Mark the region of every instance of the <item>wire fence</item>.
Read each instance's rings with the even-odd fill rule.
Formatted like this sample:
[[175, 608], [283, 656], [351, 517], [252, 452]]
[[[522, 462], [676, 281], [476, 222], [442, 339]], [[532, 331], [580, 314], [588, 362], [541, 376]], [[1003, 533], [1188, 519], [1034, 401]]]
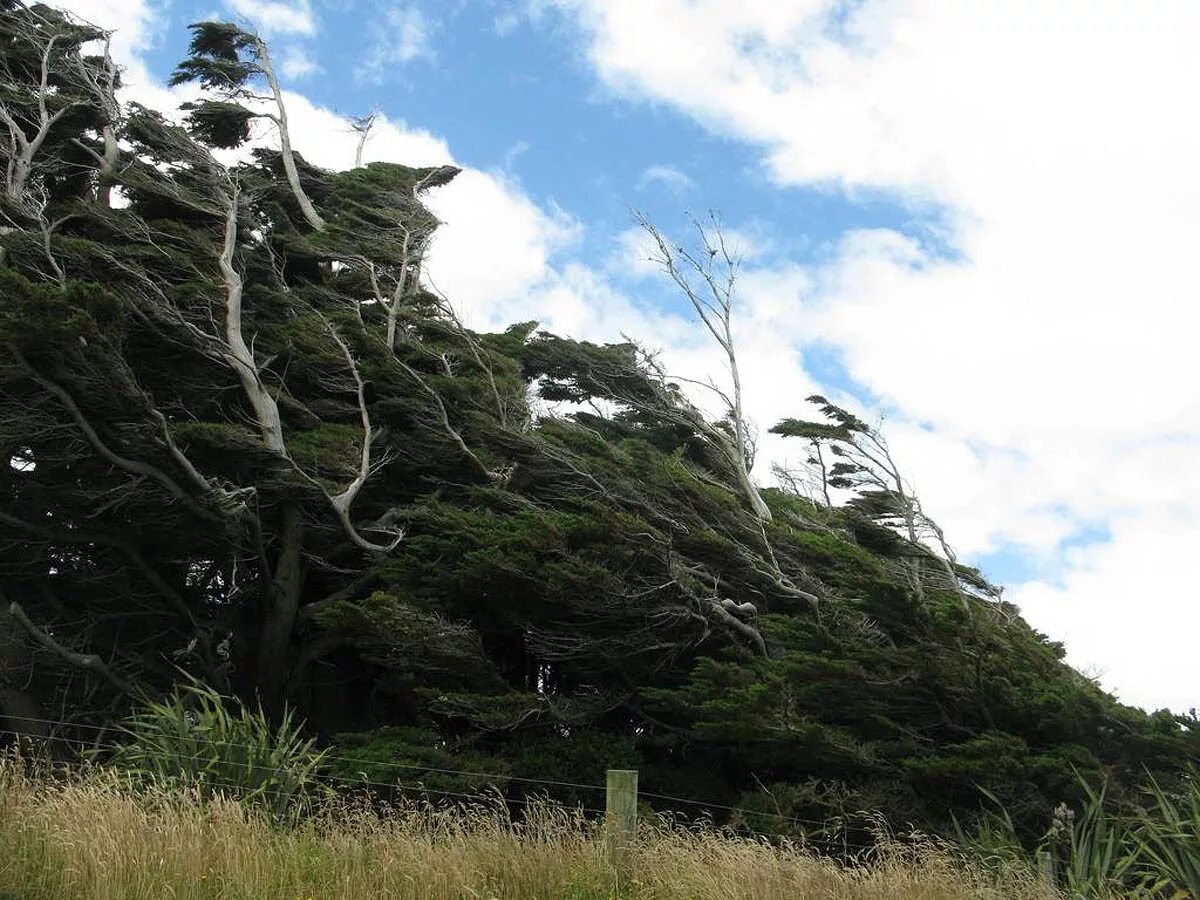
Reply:
[[[334, 755], [326, 753], [323, 757], [326, 761], [355, 763], [360, 764], [368, 762], [373, 766], [381, 766], [394, 769], [420, 771], [424, 773], [441, 774], [491, 779], [500, 779], [513, 782], [548, 785], [565, 788], [604, 791], [604, 786], [556, 780], [506, 775], [502, 773], [462, 770], [385, 760], [375, 761], [365, 761], [358, 758]], [[12, 721], [22, 721], [40, 724], [83, 729], [103, 733], [119, 732], [120, 728], [60, 722], [52, 720], [15, 716], [5, 716]], [[254, 749], [249, 745], [234, 742], [221, 741], [224, 746], [240, 749]], [[74, 739], [79, 742], [90, 746], [90, 742]], [[195, 738], [206, 739], [197, 734]]]
[[[531, 785], [606, 793], [606, 785], [432, 766], [388, 760], [368, 760], [325, 752], [322, 761], [407, 772], [490, 780], [497, 792], [491, 796], [508, 804], [528, 807], [540, 800], [508, 797], [499, 791], [499, 784], [512, 782]], [[639, 789], [637, 798], [684, 806], [700, 811], [698, 818], [718, 812], [774, 821], [799, 828], [803, 832], [810, 827], [826, 833], [837, 820], [814, 820], [762, 809], [754, 809], [695, 798], [683, 797]], [[81, 752], [115, 752], [121, 745], [116, 742], [99, 740], [103, 735], [121, 733], [122, 729], [52, 719], [6, 715], [6, 720], [47, 727], [79, 729], [98, 733], [95, 740], [52, 734], [33, 734], [0, 728], [0, 734], [25, 739], [57, 742]], [[391, 791], [399, 789], [435, 796], [480, 802], [490, 795], [430, 787], [419, 781], [394, 780], [385, 782], [366, 778], [352, 778], [323, 771], [317, 780], [357, 788], [374, 788]], [[257, 749], [251, 745], [218, 740], [198, 733], [188, 736], [192, 740], [235, 749]], [[605, 815], [605, 810], [582, 805], [574, 807], [587, 814]], [[210, 755], [201, 752], [175, 757], [180, 760], [202, 760]], [[240, 761], [240, 765], [254, 769], [273, 770], [277, 768]], [[767, 837], [775, 836], [746, 828], [752, 833]], [[231, 788], [245, 788], [245, 785], [227, 784]], [[260, 787], [259, 793], [274, 793]]]

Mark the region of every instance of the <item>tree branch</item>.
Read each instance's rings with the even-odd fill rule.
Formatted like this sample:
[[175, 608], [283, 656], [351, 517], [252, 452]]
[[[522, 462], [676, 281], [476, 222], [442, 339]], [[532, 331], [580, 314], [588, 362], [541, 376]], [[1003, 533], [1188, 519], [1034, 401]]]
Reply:
[[325, 316], [318, 313], [330, 335], [341, 351], [355, 383], [357, 404], [363, 433], [358, 470], [354, 478], [344, 490], [332, 496], [321, 486], [322, 491], [328, 498], [337, 516], [348, 536], [359, 547], [370, 552], [387, 553], [400, 544], [404, 536], [403, 529], [395, 529], [393, 542], [386, 545], [376, 544], [364, 538], [353, 525], [350, 515], [350, 508], [362, 487], [372, 473], [371, 450], [374, 435], [365, 398], [365, 387], [355, 361], [348, 346]]
[[16, 601], [9, 603], [8, 612], [39, 645], [58, 656], [72, 665], [90, 672], [104, 679], [123, 693], [131, 697], [136, 696], [134, 688], [129, 682], [112, 672], [100, 657], [94, 654], [82, 654], [70, 650], [58, 642], [50, 635], [32, 623], [20, 605]]
[[16, 345], [9, 342], [6, 347], [21, 368], [35, 381], [63, 404], [93, 447], [105, 460], [127, 472], [149, 478], [159, 484], [174, 498], [183, 502], [196, 513], [207, 519], [217, 518], [213, 513], [200, 507], [190, 495], [172, 478], [158, 467], [146, 462], [125, 457], [112, 450], [103, 440], [88, 421], [72, 397], [64, 388], [41, 375], [28, 361]]

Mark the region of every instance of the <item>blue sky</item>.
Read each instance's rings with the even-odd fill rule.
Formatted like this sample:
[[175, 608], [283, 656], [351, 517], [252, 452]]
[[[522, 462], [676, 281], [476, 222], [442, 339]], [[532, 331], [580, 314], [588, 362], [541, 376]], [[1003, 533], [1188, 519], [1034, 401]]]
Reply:
[[[920, 496], [965, 560], [980, 564], [1037, 627], [1067, 644], [1071, 660], [1130, 703], [1183, 710], [1199, 704], [1200, 660], [1189, 645], [1200, 624], [1200, 605], [1181, 595], [1175, 569], [1200, 540], [1200, 365], [1190, 337], [1200, 328], [1190, 256], [1200, 227], [1200, 127], [1186, 114], [1200, 65], [1188, 36], [1200, 33], [1200, 7], [1107, 0], [933, 5], [913, 0], [202, 0], [66, 0], [81, 13], [118, 30], [117, 48], [135, 95], [161, 108], [187, 98], [161, 85], [185, 49], [189, 20], [226, 17], [261, 30], [283, 72], [299, 150], [322, 166], [348, 166], [353, 147], [343, 119], [378, 107], [385, 117], [367, 156], [417, 164], [453, 160], [465, 173], [430, 200], [445, 224], [426, 271], [478, 328], [535, 318], [553, 329], [600, 341], [629, 333], [658, 349], [671, 372], [722, 378], [721, 361], [664, 280], [641, 263], [630, 210], [642, 209], [667, 232], [679, 232], [686, 212], [716, 210], [747, 251], [737, 324], [750, 414], [762, 431], [784, 415], [804, 415], [803, 397], [816, 390], [884, 420], [892, 446]], [[800, 455], [797, 448], [765, 435], [756, 475], [769, 483], [771, 463]]]

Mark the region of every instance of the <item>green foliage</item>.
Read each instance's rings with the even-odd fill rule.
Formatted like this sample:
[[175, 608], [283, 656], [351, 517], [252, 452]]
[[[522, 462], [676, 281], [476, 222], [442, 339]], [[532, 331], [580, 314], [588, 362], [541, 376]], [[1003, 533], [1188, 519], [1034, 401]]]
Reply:
[[249, 139], [251, 125], [257, 115], [239, 104], [220, 101], [198, 101], [182, 104], [181, 108], [188, 111], [187, 120], [188, 126], [193, 135], [214, 147], [223, 148], [236, 148]]
[[[192, 36], [189, 48], [190, 57], [180, 63], [169, 80], [171, 87], [195, 81], [205, 88], [228, 92], [235, 91], [260, 72], [255, 59], [256, 40], [253, 35], [230, 23], [206, 21], [194, 23], [189, 26]], [[249, 50], [249, 56], [242, 56]]]
[[57, 343], [98, 337], [102, 329], [109, 330], [118, 327], [119, 312], [116, 302], [96, 284], [73, 282], [64, 288], [37, 283], [9, 268], [0, 268], [0, 287], [6, 302], [0, 310], [0, 341], [17, 343], [34, 349], [37, 343]]
[[780, 530], [779, 541], [784, 552], [789, 553], [801, 564], [821, 571], [823, 581], [848, 596], [887, 594], [889, 587], [898, 586], [879, 558], [843, 534], [820, 531], [808, 531], [789, 528]]
[[[603, 808], [604, 801], [603, 792], [571, 785], [597, 785], [600, 774], [608, 770], [637, 768], [640, 763], [640, 754], [632, 736], [617, 736], [600, 729], [585, 727], [551, 729], [517, 736], [504, 747], [505, 757], [512, 759], [512, 774], [532, 781], [512, 784], [526, 795], [548, 796], [560, 803], [592, 809]], [[536, 783], [544, 780], [561, 783]]]
[[329, 748], [326, 771], [340, 787], [358, 784], [371, 793], [387, 795], [391, 790], [396, 796], [425, 797], [436, 803], [452, 803], [502, 790], [508, 785], [511, 763], [506, 759], [466, 748], [454, 749], [436, 732], [421, 728], [392, 726], [364, 732], [335, 735]]
[[1061, 858], [1059, 877], [1073, 895], [1086, 897], [1119, 894], [1135, 861], [1128, 851], [1130, 835], [1127, 822], [1121, 818], [1112, 816], [1106, 806], [1106, 786], [1095, 789], [1085, 781], [1080, 781], [1086, 792], [1079, 814], [1065, 804], [1058, 808], [1045, 840], [1052, 859]]
[[266, 809], [278, 818], [293, 817], [304, 808], [314, 790], [323, 755], [303, 733], [302, 725], [290, 710], [274, 726], [260, 708], [253, 709], [202, 684], [193, 682], [179, 685], [171, 695], [161, 700], [146, 700], [118, 725], [123, 740], [111, 756], [99, 751], [94, 755], [137, 779], [152, 784], [192, 788], [209, 795], [225, 794]]
[[1131, 868], [1140, 868], [1156, 890], [1186, 891], [1192, 897], [1200, 896], [1200, 774], [1193, 770], [1176, 789], [1167, 789], [1152, 777], [1147, 785], [1145, 812], [1137, 817], [1132, 828], [1136, 856]]

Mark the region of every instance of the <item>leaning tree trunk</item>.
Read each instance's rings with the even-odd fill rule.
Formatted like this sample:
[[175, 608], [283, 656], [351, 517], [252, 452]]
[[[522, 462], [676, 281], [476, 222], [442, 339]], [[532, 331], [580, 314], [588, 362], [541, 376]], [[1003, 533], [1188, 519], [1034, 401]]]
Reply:
[[297, 504], [290, 503], [283, 507], [279, 538], [280, 546], [269, 594], [269, 599], [261, 627], [258, 657], [258, 687], [263, 705], [272, 715], [280, 712], [285, 694], [288, 657], [304, 582], [303, 554], [305, 531], [302, 512]]
[[294, 196], [305, 218], [315, 231], [324, 231], [326, 224], [303, 189], [295, 163], [286, 110], [282, 90], [275, 75], [267, 47], [263, 41], [257, 40], [256, 51], [261, 68], [276, 101], [277, 113], [275, 119], [280, 134], [281, 158], [287, 180]]

